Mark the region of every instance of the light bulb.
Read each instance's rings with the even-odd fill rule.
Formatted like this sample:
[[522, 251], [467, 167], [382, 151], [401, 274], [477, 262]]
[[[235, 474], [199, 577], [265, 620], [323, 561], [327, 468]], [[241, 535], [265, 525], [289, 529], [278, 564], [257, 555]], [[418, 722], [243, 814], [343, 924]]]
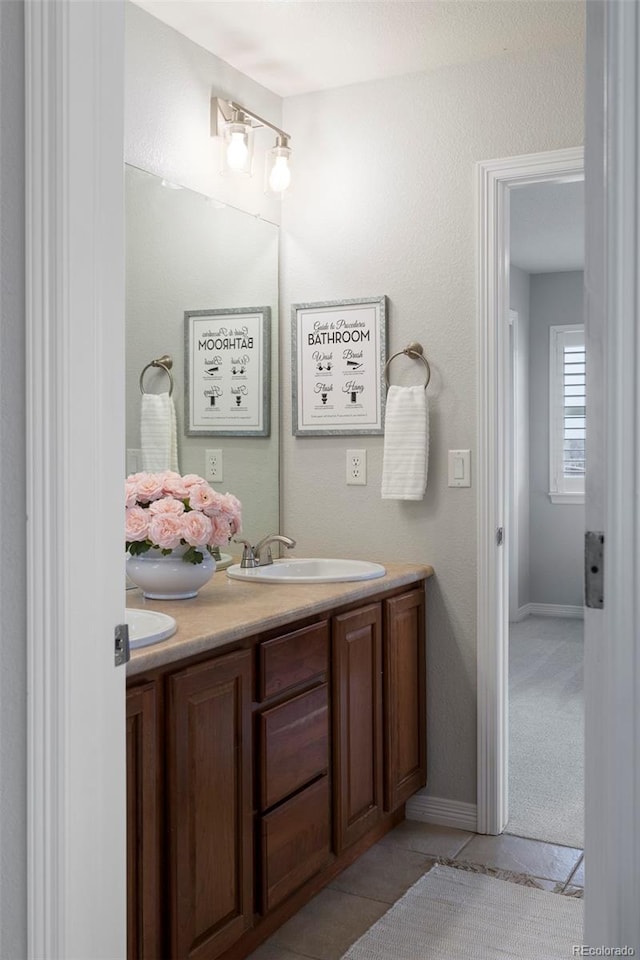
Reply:
[[236, 172], [241, 172], [244, 170], [248, 154], [248, 148], [245, 136], [243, 132], [232, 131], [230, 136], [230, 140], [226, 152], [227, 165], [232, 170]]
[[283, 192], [289, 187], [291, 180], [291, 171], [289, 165], [287, 156], [277, 156], [269, 175], [269, 188], [275, 193], [279, 193]]
[[264, 188], [267, 193], [282, 194], [289, 187], [291, 180], [291, 174], [290, 161], [291, 151], [288, 145], [288, 137], [283, 134], [279, 134], [276, 140], [276, 144], [267, 154], [265, 169], [265, 181]]

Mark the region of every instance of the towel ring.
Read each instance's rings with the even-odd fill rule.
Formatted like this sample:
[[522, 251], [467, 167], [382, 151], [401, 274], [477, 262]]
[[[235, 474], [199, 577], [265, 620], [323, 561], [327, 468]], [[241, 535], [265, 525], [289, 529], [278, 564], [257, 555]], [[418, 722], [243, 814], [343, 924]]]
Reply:
[[144, 389], [143, 380], [145, 372], [151, 367], [160, 368], [167, 374], [170, 383], [169, 396], [171, 396], [173, 392], [174, 382], [173, 377], [170, 371], [173, 365], [173, 361], [170, 355], [166, 355], [153, 360], [144, 367], [140, 375], [139, 382], [140, 390], [143, 395], [147, 392]]
[[424, 365], [426, 369], [426, 381], [424, 387], [425, 391], [429, 384], [431, 377], [431, 373], [430, 366], [424, 354], [422, 345], [417, 342], [412, 342], [404, 349], [392, 355], [385, 365], [384, 372], [385, 383], [388, 390], [389, 387], [388, 369], [392, 360], [401, 355], [405, 355], [413, 359], [420, 360]]

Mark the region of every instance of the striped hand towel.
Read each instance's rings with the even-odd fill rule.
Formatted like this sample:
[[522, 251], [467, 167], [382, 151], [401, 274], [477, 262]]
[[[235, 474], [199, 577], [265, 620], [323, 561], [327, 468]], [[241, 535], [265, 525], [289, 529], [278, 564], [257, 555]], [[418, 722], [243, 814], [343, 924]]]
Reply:
[[382, 481], [382, 499], [419, 500], [423, 498], [427, 482], [427, 473], [429, 438], [428, 405], [426, 392], [423, 386], [390, 386], [387, 396]]
[[141, 413], [141, 428], [142, 470], [152, 472], [160, 472], [166, 470], [179, 472], [177, 452], [177, 431], [175, 406], [169, 393], [154, 394], [145, 392], [142, 396]]

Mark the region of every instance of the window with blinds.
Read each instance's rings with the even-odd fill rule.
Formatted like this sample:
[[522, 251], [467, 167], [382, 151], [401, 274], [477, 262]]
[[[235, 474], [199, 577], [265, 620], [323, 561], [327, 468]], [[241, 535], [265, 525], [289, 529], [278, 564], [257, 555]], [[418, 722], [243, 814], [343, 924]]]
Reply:
[[584, 325], [565, 325], [550, 327], [550, 496], [553, 502], [584, 502], [586, 422], [586, 361]]

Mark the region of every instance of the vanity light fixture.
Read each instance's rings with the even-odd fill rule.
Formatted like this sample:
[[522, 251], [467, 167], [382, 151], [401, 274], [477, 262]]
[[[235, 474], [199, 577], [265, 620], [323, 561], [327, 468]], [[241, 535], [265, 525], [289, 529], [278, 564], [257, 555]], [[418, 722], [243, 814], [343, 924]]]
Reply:
[[231, 173], [242, 174], [250, 176], [252, 172], [253, 150], [253, 127], [250, 119], [243, 110], [233, 105], [230, 118], [222, 123], [222, 138], [223, 146], [221, 156], [223, 174]]
[[279, 134], [276, 139], [276, 145], [267, 153], [265, 169], [265, 192], [280, 193], [284, 192], [290, 184], [291, 178], [290, 158], [291, 152], [288, 135]]
[[289, 135], [273, 124], [236, 102], [215, 97], [211, 99], [211, 135], [222, 137], [221, 164], [222, 174], [235, 173], [252, 175], [253, 140], [254, 130], [262, 126], [276, 133], [275, 146], [267, 152], [265, 172], [265, 192], [277, 194], [282, 194], [288, 187], [291, 181]]

